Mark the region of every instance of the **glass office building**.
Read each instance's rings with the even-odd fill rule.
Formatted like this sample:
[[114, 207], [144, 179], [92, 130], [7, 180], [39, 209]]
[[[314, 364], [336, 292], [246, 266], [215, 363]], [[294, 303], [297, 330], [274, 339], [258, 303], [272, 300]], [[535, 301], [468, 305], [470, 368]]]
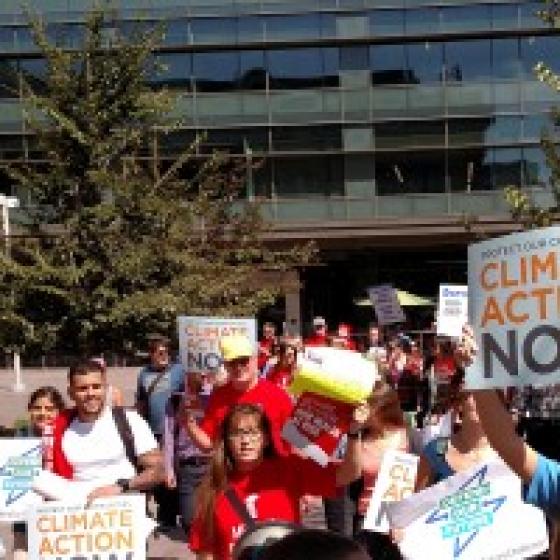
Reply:
[[[450, 243], [461, 250], [472, 237], [473, 222], [482, 233], [497, 233], [508, 229], [503, 187], [517, 184], [531, 190], [536, 201], [549, 201], [549, 173], [539, 143], [543, 129], [550, 128], [549, 110], [559, 101], [558, 94], [535, 78], [533, 68], [540, 60], [559, 70], [560, 36], [537, 16], [542, 2], [429, 0], [121, 0], [119, 31], [126, 33], [138, 18], [146, 22], [166, 21], [166, 35], [158, 55], [169, 71], [153, 79], [179, 92], [178, 111], [186, 126], [166, 141], [165, 149], [172, 154], [199, 131], [207, 131], [207, 144], [202, 151], [217, 147], [253, 161], [265, 157], [263, 167], [250, 174], [247, 191], [261, 200], [264, 213], [276, 224], [275, 235], [279, 240], [317, 237], [324, 248], [345, 256], [351, 251], [411, 244], [425, 250]], [[41, 74], [44, 65], [36, 55], [18, 0], [3, 0], [0, 4], [0, 160], [7, 160], [27, 150], [19, 105], [11, 87], [1, 87], [8, 68]], [[35, 0], [38, 9], [46, 16], [53, 40], [72, 45], [80, 39], [84, 0]]]

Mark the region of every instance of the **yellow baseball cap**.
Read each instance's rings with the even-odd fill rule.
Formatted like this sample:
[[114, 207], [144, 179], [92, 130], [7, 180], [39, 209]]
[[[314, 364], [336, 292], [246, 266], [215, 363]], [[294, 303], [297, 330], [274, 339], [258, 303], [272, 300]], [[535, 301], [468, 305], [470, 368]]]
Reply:
[[240, 358], [253, 356], [254, 352], [253, 345], [247, 336], [243, 335], [229, 335], [231, 336], [222, 337], [219, 342], [219, 347], [222, 357], [225, 362], [231, 361]]

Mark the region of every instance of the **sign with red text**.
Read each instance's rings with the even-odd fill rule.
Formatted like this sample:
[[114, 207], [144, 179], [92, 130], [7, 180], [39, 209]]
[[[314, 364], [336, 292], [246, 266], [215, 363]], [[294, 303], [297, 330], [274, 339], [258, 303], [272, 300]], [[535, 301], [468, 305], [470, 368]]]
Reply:
[[347, 432], [352, 419], [354, 405], [342, 402], [312, 393], [306, 392], [301, 395], [290, 418], [283, 427], [282, 437], [304, 453], [307, 457], [312, 459], [321, 465], [326, 466], [337, 447], [343, 434]]
[[28, 555], [29, 559], [54, 560], [99, 560], [103, 559], [118, 560], [146, 560], [146, 541], [154, 526], [153, 521], [146, 517], [146, 501], [144, 495], [123, 495], [117, 497], [95, 500], [89, 507], [61, 502], [51, 502], [35, 507], [29, 511], [28, 524]]
[[256, 353], [257, 343], [257, 327], [255, 318], [228, 318], [210, 317], [180, 316], [178, 320], [180, 358], [182, 364], [187, 372], [216, 372], [221, 367], [222, 361], [219, 349], [219, 341], [222, 337], [241, 334], [246, 336], [253, 342]]
[[558, 282], [560, 273], [560, 227], [549, 227], [510, 235], [471, 245], [468, 250], [469, 288], [469, 320], [474, 330], [479, 350], [466, 378], [467, 387], [471, 389], [542, 384], [555, 384], [560, 382], [560, 287]]
[[367, 289], [369, 297], [375, 310], [377, 321], [380, 325], [383, 325], [406, 322], [406, 317], [398, 299], [398, 295], [396, 289], [390, 284], [371, 286]]
[[363, 529], [384, 533], [388, 533], [390, 528], [387, 515], [387, 503], [400, 501], [414, 493], [419, 456], [395, 450], [388, 450], [384, 453], [381, 466], [364, 521]]

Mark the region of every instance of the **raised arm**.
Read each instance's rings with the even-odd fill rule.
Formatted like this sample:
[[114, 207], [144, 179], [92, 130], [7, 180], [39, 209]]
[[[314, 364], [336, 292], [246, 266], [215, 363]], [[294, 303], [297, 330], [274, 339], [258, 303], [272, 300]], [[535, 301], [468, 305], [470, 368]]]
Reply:
[[362, 474], [362, 446], [360, 432], [369, 418], [370, 408], [368, 404], [362, 404], [355, 409], [353, 421], [349, 430], [347, 448], [344, 458], [337, 468], [336, 473], [336, 482], [337, 486], [344, 486], [358, 479]]

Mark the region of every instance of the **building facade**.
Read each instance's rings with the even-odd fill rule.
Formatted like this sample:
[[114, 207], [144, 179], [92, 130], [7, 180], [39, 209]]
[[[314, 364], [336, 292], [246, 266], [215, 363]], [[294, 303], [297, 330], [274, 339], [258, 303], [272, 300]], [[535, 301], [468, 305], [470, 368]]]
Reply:
[[[152, 79], [179, 92], [178, 111], [186, 125], [167, 139], [163, 149], [170, 157], [203, 130], [208, 135], [202, 153], [216, 147], [247, 159], [248, 167], [257, 160], [265, 160], [261, 167], [249, 173], [246, 196], [259, 198], [265, 215], [276, 225], [270, 236], [278, 241], [316, 239], [323, 250], [324, 261], [351, 279], [347, 304], [368, 284], [397, 278], [403, 287], [425, 293], [435, 289], [437, 280], [465, 280], [465, 245], [475, 238], [511, 230], [503, 195], [505, 185], [522, 185], [542, 204], [550, 200], [548, 168], [539, 144], [543, 130], [551, 129], [550, 109], [558, 103], [558, 94], [535, 78], [533, 67], [541, 61], [554, 68], [560, 48], [560, 36], [537, 16], [542, 2], [442, 0], [120, 0], [121, 21], [113, 32], [126, 33], [139, 21], [147, 25], [165, 20], [166, 34], [157, 56], [168, 70]], [[12, 76], [14, 71], [34, 73], [39, 81], [45, 65], [38, 57], [18, 0], [4, 0], [0, 5], [0, 163], [30, 151]], [[35, 0], [36, 7], [47, 19], [52, 40], [71, 46], [79, 43], [85, 4], [83, 0]], [[338, 293], [323, 282], [330, 273], [324, 268], [307, 274], [306, 315], [318, 312], [341, 316]], [[425, 266], [428, 280], [415, 290], [415, 284], [424, 280], [412, 271], [427, 260], [436, 264]], [[397, 273], [404, 261], [409, 267]]]

